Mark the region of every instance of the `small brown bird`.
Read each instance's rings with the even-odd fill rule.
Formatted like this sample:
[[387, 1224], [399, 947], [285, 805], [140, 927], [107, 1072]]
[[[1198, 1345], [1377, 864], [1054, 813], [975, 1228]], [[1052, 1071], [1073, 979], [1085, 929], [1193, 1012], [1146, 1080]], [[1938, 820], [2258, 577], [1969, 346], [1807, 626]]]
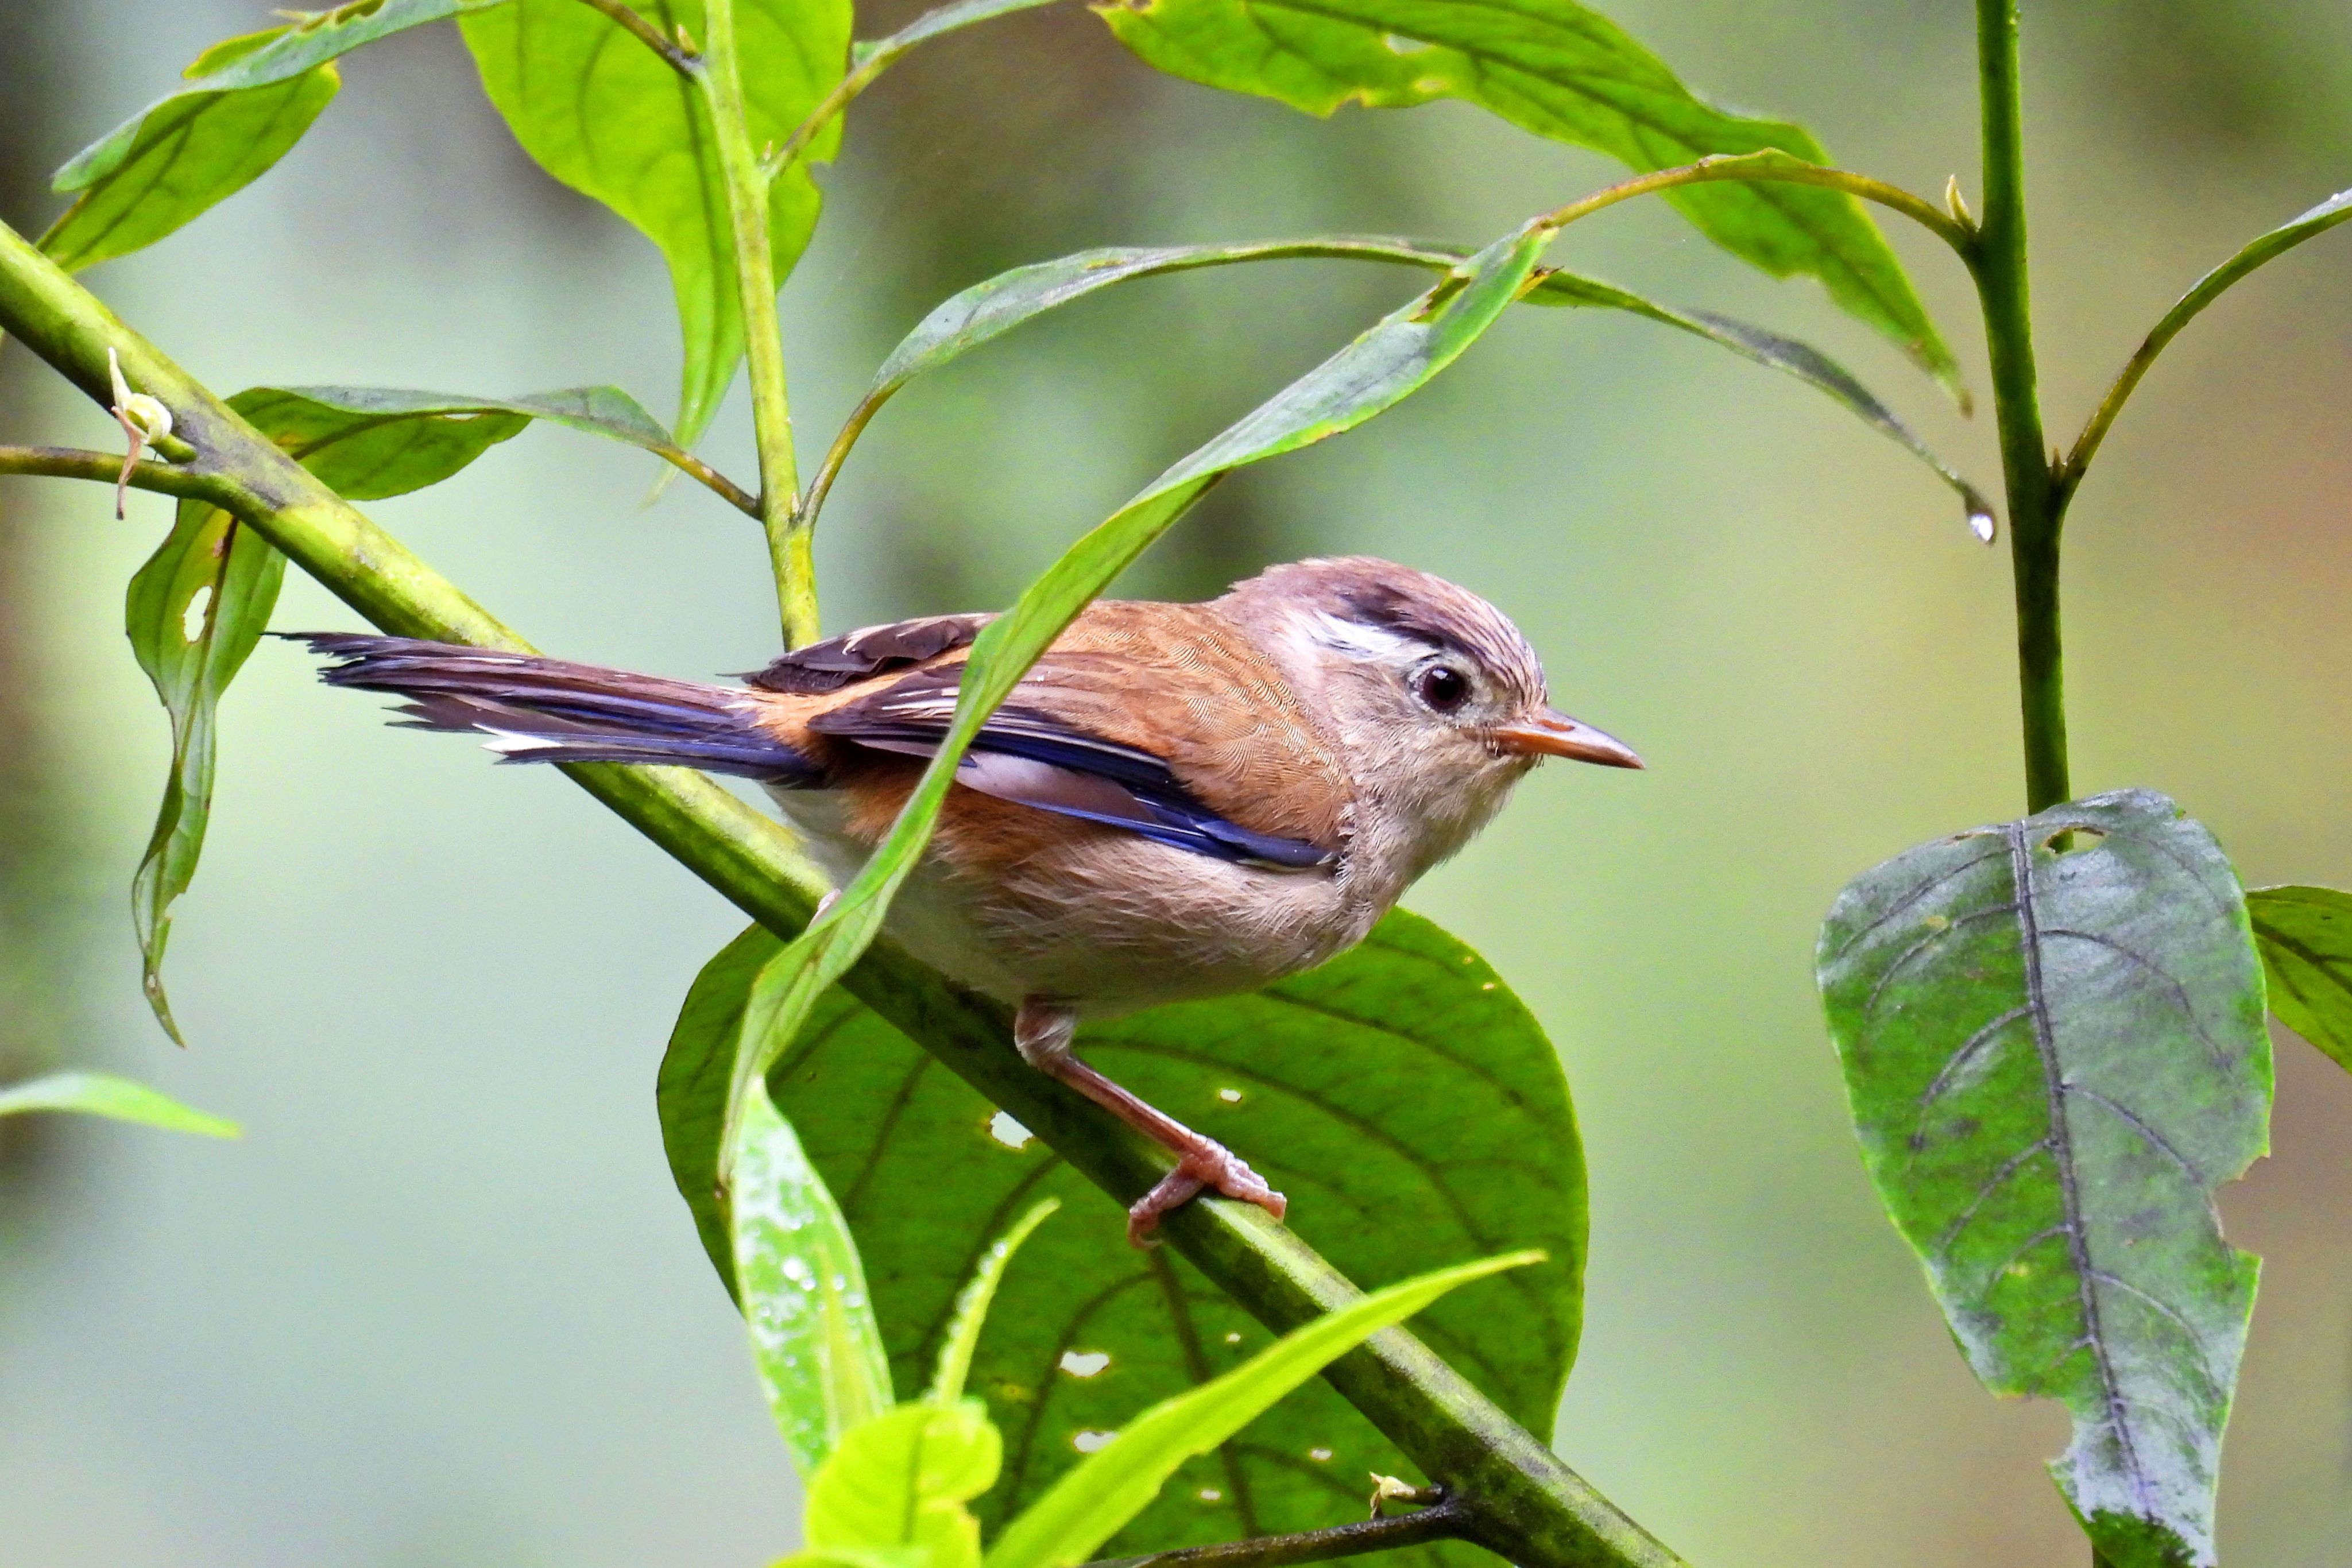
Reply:
[[[1417, 877], [1461, 848], [1499, 809], [1513, 784], [1545, 756], [1638, 768], [1635, 753], [1607, 735], [1551, 710], [1540, 662], [1510, 621], [1482, 599], [1433, 576], [1366, 557], [1280, 565], [1205, 603], [1097, 601], [1075, 620], [984, 726], [963, 760], [928, 852], [891, 908], [887, 928], [911, 952], [958, 982], [1013, 1005], [1020, 1053], [1176, 1153], [1178, 1166], [1130, 1210], [1130, 1238], [1145, 1241], [1161, 1215], [1207, 1187], [1283, 1214], [1285, 1200], [1231, 1153], [1130, 1094], [1071, 1053], [1076, 1022], [1174, 1000], [1244, 992], [1321, 962], [1360, 941]], [[308, 633], [313, 650], [340, 658], [327, 683], [401, 695], [419, 727], [481, 733], [505, 761], [680, 763], [761, 780], [838, 886], [849, 881], [887, 831], [951, 723], [967, 646], [990, 617], [969, 613], [875, 626], [791, 653], [734, 688], [687, 683], [530, 656], [403, 639]]]

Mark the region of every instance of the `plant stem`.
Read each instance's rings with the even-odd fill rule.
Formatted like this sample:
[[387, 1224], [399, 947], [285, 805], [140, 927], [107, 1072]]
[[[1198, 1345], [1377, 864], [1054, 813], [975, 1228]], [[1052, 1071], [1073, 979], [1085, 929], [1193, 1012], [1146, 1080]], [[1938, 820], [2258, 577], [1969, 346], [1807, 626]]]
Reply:
[[667, 37], [650, 21], [623, 0], [582, 0], [590, 7], [605, 16], [632, 35], [690, 82], [696, 81], [700, 61], [678, 43]]
[[1978, 0], [1983, 156], [1984, 215], [1968, 256], [1985, 315], [1994, 398], [2009, 505], [2028, 810], [2035, 812], [2071, 798], [2063, 700], [2059, 585], [2064, 496], [2043, 431], [2033, 350], [2029, 288], [2017, 0]]
[[798, 486], [769, 221], [771, 183], [752, 145], [735, 28], [734, 0], [709, 0], [705, 15], [705, 57], [698, 76], [713, 120], [716, 148], [727, 193], [761, 486], [759, 504], [775, 579], [783, 643], [793, 649], [817, 640], [819, 618], [810, 530], [798, 518]]
[[[0, 474], [86, 479], [108, 485], [115, 484], [123, 465], [119, 455], [77, 448], [0, 445]], [[133, 465], [129, 482], [131, 487], [186, 498], [211, 499], [220, 489], [217, 478], [185, 467], [142, 459]]]
[[1377, 1518], [1331, 1528], [1091, 1563], [1084, 1568], [1277, 1568], [1460, 1538], [1465, 1511], [1450, 1498], [1415, 1512]]
[[[257, 530], [337, 596], [385, 632], [528, 652], [529, 644], [325, 486], [138, 335], [16, 232], [0, 224], [0, 326], [101, 404], [110, 402], [106, 350], [114, 346], [132, 383], [163, 401], [197, 455], [192, 469], [209, 482], [209, 498]], [[1465, 1510], [1459, 1532], [1525, 1568], [1681, 1568], [1681, 1562], [1407, 1331], [1388, 1330], [1329, 1366], [1325, 1376], [1424, 1473], [1447, 1487]], [[952, 985], [887, 939], [877, 942], [843, 980], [845, 988], [1038, 1136], [1125, 1207], [1165, 1175], [1165, 1159], [1090, 1102], [1024, 1064], [1012, 1046], [1009, 1010]], [[788, 939], [802, 933], [827, 884], [780, 825], [689, 768], [570, 765], [562, 771], [756, 920]], [[1280, 1333], [1360, 1298], [1361, 1292], [1295, 1235], [1252, 1205], [1202, 1198], [1169, 1216], [1161, 1229], [1169, 1243], [1262, 1323]]]

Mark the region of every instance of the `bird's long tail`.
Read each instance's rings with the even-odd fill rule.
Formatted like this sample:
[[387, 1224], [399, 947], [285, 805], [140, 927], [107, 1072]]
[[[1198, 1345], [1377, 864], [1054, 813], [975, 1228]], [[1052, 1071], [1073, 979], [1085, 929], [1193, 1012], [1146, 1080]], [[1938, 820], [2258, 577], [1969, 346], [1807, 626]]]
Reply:
[[685, 765], [786, 786], [813, 784], [818, 770], [809, 758], [759, 726], [754, 695], [740, 689], [677, 681], [537, 656], [412, 639], [336, 633], [289, 633], [318, 653], [340, 661], [320, 672], [324, 683], [405, 697], [406, 727], [481, 734], [505, 762], [607, 762]]

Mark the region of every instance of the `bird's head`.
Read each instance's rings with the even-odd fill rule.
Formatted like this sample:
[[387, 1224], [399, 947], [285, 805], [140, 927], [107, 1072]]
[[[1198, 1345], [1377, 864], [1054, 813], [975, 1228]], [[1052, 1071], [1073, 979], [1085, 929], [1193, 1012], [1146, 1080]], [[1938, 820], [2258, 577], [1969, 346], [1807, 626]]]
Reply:
[[1278, 566], [1235, 586], [1218, 603], [1274, 660], [1342, 747], [1361, 799], [1381, 820], [1358, 825], [1389, 838], [1412, 876], [1454, 852], [1499, 810], [1512, 785], [1547, 756], [1638, 769], [1641, 759], [1616, 738], [1551, 709], [1540, 661], [1509, 618], [1483, 599], [1435, 576], [1371, 558], [1316, 559]]

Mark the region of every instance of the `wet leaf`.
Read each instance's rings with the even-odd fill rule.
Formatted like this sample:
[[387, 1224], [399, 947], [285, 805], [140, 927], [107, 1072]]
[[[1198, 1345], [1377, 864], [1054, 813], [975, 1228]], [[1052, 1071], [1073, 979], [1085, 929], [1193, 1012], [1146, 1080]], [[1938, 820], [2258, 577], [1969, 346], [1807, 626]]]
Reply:
[[444, 480], [464, 468], [492, 445], [512, 438], [536, 418], [620, 441], [668, 459], [684, 455], [657, 421], [624, 390], [610, 386], [591, 386], [503, 399], [396, 389], [334, 387], [256, 388], [239, 395], [237, 405], [244, 414], [347, 499], [364, 500], [406, 493]]
[[[2126, 790], [1916, 847], [1857, 879], [1839, 898], [1822, 932], [1819, 975], [1867, 1166], [1978, 1376], [1995, 1393], [2059, 1398], [2074, 1416], [2074, 1437], [2053, 1475], [2111, 1568], [2213, 1563], [2212, 1515], [2221, 1447], [2253, 1298], [2258, 1262], [2222, 1239], [2213, 1195], [2266, 1149], [2272, 1073], [2261, 977], [2235, 874], [2209, 833], [2157, 793]], [[2070, 831], [2088, 844], [2053, 853]]]
[[39, 241], [45, 254], [72, 270], [152, 245], [257, 178], [295, 144], [338, 89], [339, 78], [331, 62], [357, 47], [398, 31], [501, 3], [505, 0], [355, 0], [286, 26], [225, 41], [205, 53], [184, 73], [188, 84], [136, 113], [68, 162], [54, 176], [53, 188], [79, 197]]
[[[676, 440], [689, 448], [699, 439], [731, 381], [742, 352], [742, 326], [725, 192], [703, 95], [654, 52], [580, 0], [513, 0], [461, 23], [487, 91], [522, 146], [554, 178], [610, 207], [655, 243], [668, 263], [683, 333], [684, 361]], [[852, 25], [848, 0], [736, 0], [742, 79], [753, 144], [782, 144], [842, 77]], [[831, 157], [840, 137], [837, 124], [825, 129], [772, 187], [769, 217], [778, 281], [788, 276], [813, 232], [821, 202], [808, 163]], [[635, 7], [666, 34], [682, 26], [696, 39], [707, 36], [701, 0], [646, 0]]]
[[[1578, 1340], [1585, 1237], [1585, 1176], [1566, 1083], [1550, 1042], [1491, 967], [1428, 921], [1399, 911], [1352, 952], [1255, 995], [1169, 1007], [1085, 1030], [1080, 1052], [1117, 1080], [1239, 1152], [1292, 1199], [1288, 1224], [1349, 1277], [1370, 1287], [1511, 1249], [1541, 1248], [1550, 1260], [1431, 1307], [1415, 1332], [1529, 1430], [1549, 1432]], [[1228, 1371], [1267, 1344], [1268, 1333], [1172, 1252], [1129, 1248], [1123, 1210], [936, 1061], [854, 1000], [831, 991], [768, 1084], [842, 1204], [861, 1250], [898, 1381], [909, 1387], [938, 1360], [975, 1255], [1043, 1196], [1060, 1197], [1066, 1210], [1034, 1236], [1007, 1275], [972, 1359], [970, 1384], [1007, 1434], [1004, 1481], [977, 1505], [982, 1518], [999, 1524], [1084, 1458], [1080, 1446], [1129, 1425], [1139, 1410]], [[1328, 1385], [1304, 1386], [1212, 1455], [1193, 1460], [1119, 1542], [1133, 1551], [1338, 1524], [1361, 1516], [1367, 1471], [1402, 1472], [1410, 1462]], [[1465, 1547], [1417, 1547], [1398, 1568], [1479, 1560]]]
[[[1818, 141], [1800, 125], [1727, 113], [1690, 92], [1664, 63], [1607, 18], [1569, 0], [1488, 0], [1474, 5], [1445, 0], [1144, 0], [1094, 7], [1125, 45], [1157, 68], [1213, 87], [1267, 97], [1320, 116], [1350, 103], [1385, 109], [1454, 98], [1480, 106], [1535, 134], [1597, 151], [1644, 172], [1710, 156], [1776, 149], [1815, 164], [1831, 162]], [[1664, 197], [1715, 242], [1775, 277], [1804, 273], [1818, 277], [1839, 306], [1891, 339], [1956, 392], [1958, 370], [1883, 235], [1855, 199], [1840, 192], [1786, 184], [1741, 183], [1683, 187]]]
[[2352, 1070], [2352, 895], [2334, 889], [2308, 886], [2281, 886], [2253, 890], [2247, 894], [2248, 910], [2267, 977], [2269, 1007], [2289, 1028], [2348, 1070]]
[[0, 1088], [0, 1115], [42, 1111], [77, 1112], [217, 1138], [238, 1138], [242, 1132], [236, 1123], [189, 1108], [145, 1084], [110, 1074], [69, 1071]]

